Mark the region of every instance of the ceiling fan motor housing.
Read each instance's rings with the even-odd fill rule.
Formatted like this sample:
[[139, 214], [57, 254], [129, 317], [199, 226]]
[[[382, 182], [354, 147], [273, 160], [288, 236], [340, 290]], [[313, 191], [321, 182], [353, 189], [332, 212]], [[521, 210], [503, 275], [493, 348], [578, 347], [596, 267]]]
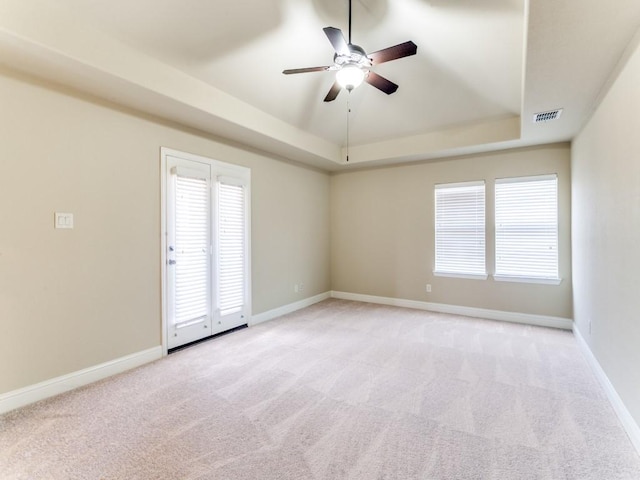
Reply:
[[354, 65], [362, 69], [367, 69], [371, 68], [372, 64], [366, 53], [363, 48], [357, 45], [353, 44], [349, 44], [348, 47], [351, 55], [347, 55], [336, 53], [334, 56], [334, 62], [337, 66], [341, 67], [349, 64]]

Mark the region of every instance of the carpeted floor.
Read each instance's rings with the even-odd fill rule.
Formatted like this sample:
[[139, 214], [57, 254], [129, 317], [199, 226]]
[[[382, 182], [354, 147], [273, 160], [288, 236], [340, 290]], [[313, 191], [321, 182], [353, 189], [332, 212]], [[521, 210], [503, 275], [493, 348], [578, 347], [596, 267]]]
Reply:
[[427, 480], [487, 479], [640, 480], [640, 459], [569, 332], [338, 300], [328, 300], [293, 314], [194, 346], [149, 365], [0, 417], [0, 479], [158, 479], [277, 480], [297, 479]]

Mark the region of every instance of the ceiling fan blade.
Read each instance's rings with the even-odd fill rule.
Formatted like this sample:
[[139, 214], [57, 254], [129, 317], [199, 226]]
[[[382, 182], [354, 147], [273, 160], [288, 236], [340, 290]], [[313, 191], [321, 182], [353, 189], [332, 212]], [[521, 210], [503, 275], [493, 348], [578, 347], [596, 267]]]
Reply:
[[326, 71], [330, 69], [332, 67], [326, 66], [321, 66], [317, 67], [310, 67], [306, 68], [290, 69], [285, 70], [281, 73], [286, 74], [293, 74], [306, 73], [313, 72]]
[[324, 99], [324, 102], [330, 102], [336, 99], [342, 88], [338, 82], [334, 82], [334, 83]]
[[333, 27], [324, 27], [323, 30], [328, 38], [337, 54], [340, 55], [350, 56], [351, 54], [349, 47], [341, 30]]
[[411, 41], [410, 41], [390, 47], [374, 52], [368, 55], [371, 60], [373, 65], [375, 65], [416, 54], [417, 50], [417, 45]]
[[398, 89], [398, 85], [379, 75], [373, 72], [369, 72], [368, 76], [365, 79], [366, 82], [373, 86], [377, 88], [388, 95], [392, 94]]

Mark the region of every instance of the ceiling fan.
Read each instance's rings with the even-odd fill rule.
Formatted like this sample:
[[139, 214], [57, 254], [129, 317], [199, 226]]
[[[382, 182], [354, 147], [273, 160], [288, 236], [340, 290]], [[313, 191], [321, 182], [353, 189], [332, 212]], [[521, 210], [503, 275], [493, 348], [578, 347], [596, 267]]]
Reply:
[[412, 40], [368, 54], [362, 47], [351, 43], [351, 0], [349, 0], [349, 25], [348, 44], [340, 28], [326, 27], [323, 30], [335, 50], [334, 65], [283, 70], [283, 75], [324, 71], [336, 71], [336, 80], [324, 99], [325, 103], [336, 99], [343, 87], [350, 91], [365, 81], [388, 95], [393, 93], [398, 89], [398, 85], [372, 71], [371, 67], [382, 63], [416, 54], [417, 50], [416, 44]]

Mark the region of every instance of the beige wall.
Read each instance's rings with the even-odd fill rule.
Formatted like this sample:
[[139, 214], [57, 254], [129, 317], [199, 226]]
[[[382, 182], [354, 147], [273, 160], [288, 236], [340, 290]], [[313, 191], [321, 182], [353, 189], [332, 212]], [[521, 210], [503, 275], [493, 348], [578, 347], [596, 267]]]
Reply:
[[574, 304], [576, 325], [636, 422], [640, 426], [640, 153], [640, 47], [636, 47], [628, 62], [586, 126], [574, 141], [572, 151], [573, 252], [574, 256]]
[[[330, 290], [329, 210], [330, 176], [220, 143], [209, 138], [61, 91], [5, 71], [0, 77], [0, 357], [0, 393], [6, 392], [160, 345], [161, 339], [160, 216], [160, 149], [161, 145], [252, 168], [252, 220], [253, 314], [261, 312]], [[54, 230], [53, 211], [72, 212], [75, 216], [74, 230]], [[293, 283], [305, 283], [303, 293], [293, 293]]]
[[[571, 318], [570, 183], [570, 148], [567, 143], [534, 148], [479, 155], [443, 161], [338, 174], [332, 177], [331, 212], [332, 240], [332, 289], [338, 291], [513, 312]], [[559, 179], [560, 257], [560, 275], [563, 280], [560, 286], [480, 280], [434, 276], [434, 184], [485, 179], [487, 211], [487, 268], [491, 274], [493, 266], [493, 199], [495, 178], [541, 174], [557, 173]], [[424, 292], [426, 283], [432, 284], [432, 294]]]

